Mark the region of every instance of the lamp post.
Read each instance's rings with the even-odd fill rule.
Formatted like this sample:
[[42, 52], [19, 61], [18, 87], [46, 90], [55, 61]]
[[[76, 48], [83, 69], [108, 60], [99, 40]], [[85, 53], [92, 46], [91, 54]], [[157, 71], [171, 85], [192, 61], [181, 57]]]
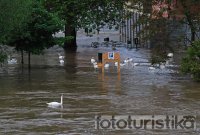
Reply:
[[135, 39], [134, 37], [135, 46], [136, 44], [136, 49], [138, 49], [139, 39], [137, 36]]

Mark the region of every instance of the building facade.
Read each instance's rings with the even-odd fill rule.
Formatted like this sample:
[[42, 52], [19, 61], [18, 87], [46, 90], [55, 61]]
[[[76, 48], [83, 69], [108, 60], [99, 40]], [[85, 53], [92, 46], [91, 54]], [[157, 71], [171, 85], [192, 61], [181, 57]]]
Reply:
[[[191, 16], [195, 18], [195, 15], [199, 14], [200, 8], [200, 2], [194, 3], [193, 3], [189, 0], [184, 0], [184, 4], [183, 1], [179, 0], [172, 0], [170, 4], [164, 1], [157, 0], [153, 2], [151, 1], [145, 3], [141, 3], [141, 10], [131, 10], [133, 11], [128, 13], [131, 14], [123, 20], [120, 29], [120, 40], [127, 43], [131, 43], [132, 48], [136, 46], [134, 43], [135, 38], [138, 38], [140, 42], [140, 47], [145, 47], [150, 48], [154, 46], [162, 44], [169, 44], [172, 46], [181, 46], [185, 45], [185, 46], [191, 43], [191, 38], [193, 33], [194, 35], [194, 39], [197, 40], [200, 38], [200, 32], [199, 28], [198, 23], [196, 24], [195, 29], [195, 34], [191, 31], [191, 25], [188, 24], [187, 16], [185, 15], [185, 11], [188, 10]], [[149, 15], [150, 20], [146, 21], [142, 21], [145, 16]], [[152, 34], [153, 29], [154, 31], [158, 30], [158, 33]], [[158, 22], [162, 19], [160, 18], [164, 19], [162, 23]], [[156, 27], [160, 28], [161, 29], [156, 29]], [[185, 21], [187, 23], [182, 23]], [[194, 19], [191, 20], [194, 21]], [[163, 36], [165, 37], [160, 37]]]

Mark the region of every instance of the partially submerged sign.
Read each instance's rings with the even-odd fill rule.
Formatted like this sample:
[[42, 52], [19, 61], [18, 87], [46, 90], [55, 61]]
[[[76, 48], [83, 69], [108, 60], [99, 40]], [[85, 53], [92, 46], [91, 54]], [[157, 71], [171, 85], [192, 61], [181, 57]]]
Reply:
[[98, 59], [99, 63], [98, 61], [98, 67], [102, 67], [102, 71], [104, 72], [104, 65], [107, 63], [113, 62], [115, 62], [113, 63], [118, 62], [118, 73], [120, 70], [120, 53], [118, 52], [106, 52], [104, 53], [98, 53]]

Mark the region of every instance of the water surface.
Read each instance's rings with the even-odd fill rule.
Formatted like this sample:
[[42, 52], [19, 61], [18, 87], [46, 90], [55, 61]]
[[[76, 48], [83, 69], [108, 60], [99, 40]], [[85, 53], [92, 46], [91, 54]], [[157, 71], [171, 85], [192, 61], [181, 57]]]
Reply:
[[[94, 129], [95, 115], [151, 115], [155, 114], [164, 115], [169, 114], [173, 115], [176, 114], [199, 115], [200, 95], [200, 84], [196, 83], [185, 77], [178, 74], [176, 69], [170, 67], [163, 70], [157, 69], [154, 71], [148, 71], [148, 61], [151, 53], [147, 50], [128, 50], [125, 48], [117, 48], [117, 51], [120, 51], [122, 60], [128, 57], [134, 58], [134, 62], [138, 62], [143, 63], [138, 67], [126, 66], [121, 68], [121, 73], [117, 75], [117, 70], [113, 65], [109, 70], [105, 70], [104, 76], [98, 71], [94, 70], [90, 62], [91, 56], [97, 58], [97, 53], [100, 52], [112, 51], [111, 48], [102, 47], [98, 48], [92, 48], [87, 44], [79, 47], [76, 53], [64, 53], [62, 49], [56, 47], [48, 50], [43, 56], [32, 56], [32, 66], [29, 73], [26, 63], [23, 69], [20, 64], [14, 65], [10, 65], [0, 70], [0, 134], [12, 134], [23, 135], [28, 134], [32, 135], [63, 134], [86, 134], [106, 134], [111, 135], [134, 134], [159, 134], [171, 134], [175, 135], [192, 134], [197, 134], [200, 132], [188, 132], [183, 130], [177, 131], [164, 130], [160, 131], [146, 130], [127, 130], [99, 131]], [[53, 101], [60, 101], [60, 94], [64, 93], [64, 103], [63, 108], [50, 108], [45, 103]], [[58, 53], [65, 54], [65, 62], [64, 66], [59, 64]]]

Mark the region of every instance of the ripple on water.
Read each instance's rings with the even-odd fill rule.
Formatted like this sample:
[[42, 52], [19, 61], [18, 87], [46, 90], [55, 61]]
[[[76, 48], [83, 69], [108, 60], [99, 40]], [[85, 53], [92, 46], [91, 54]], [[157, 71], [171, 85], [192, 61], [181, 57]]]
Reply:
[[[157, 69], [151, 73], [148, 69], [150, 65], [149, 61], [150, 55], [150, 51], [141, 50], [137, 51], [133, 50], [127, 50], [122, 47], [117, 49], [121, 54], [121, 61], [128, 57], [133, 58], [133, 62], [141, 62], [141, 65], [135, 67], [129, 66], [122, 67], [120, 77], [116, 74], [116, 67], [105, 71], [104, 77], [100, 72], [94, 70], [90, 62], [91, 57], [97, 58], [97, 52], [113, 51], [109, 48], [103, 47], [98, 49], [88, 48], [88, 44], [83, 47], [79, 47], [77, 54], [66, 53], [61, 49], [54, 49], [47, 51], [42, 58], [34, 56], [32, 58], [32, 69], [30, 73], [25, 67], [23, 71], [18, 65], [8, 67], [8, 70], [0, 70], [0, 121], [0, 134], [60, 134], [79, 134], [83, 135], [94, 134], [110, 134], [108, 135], [136, 134], [140, 135], [147, 134], [188, 134], [188, 131], [171, 131], [167, 130], [163, 131], [144, 130], [113, 130], [109, 131], [95, 130], [94, 127], [95, 115], [101, 114], [108, 115], [119, 114], [123, 115], [132, 114], [143, 115], [162, 114], [199, 114], [199, 101], [200, 89], [199, 84], [193, 83], [187, 78], [182, 77], [171, 67], [167, 67], [163, 70]], [[64, 103], [63, 108], [48, 108], [46, 102], [56, 101], [60, 102], [60, 93], [64, 93]], [[65, 54], [66, 65], [60, 67], [58, 61], [58, 52]]]

